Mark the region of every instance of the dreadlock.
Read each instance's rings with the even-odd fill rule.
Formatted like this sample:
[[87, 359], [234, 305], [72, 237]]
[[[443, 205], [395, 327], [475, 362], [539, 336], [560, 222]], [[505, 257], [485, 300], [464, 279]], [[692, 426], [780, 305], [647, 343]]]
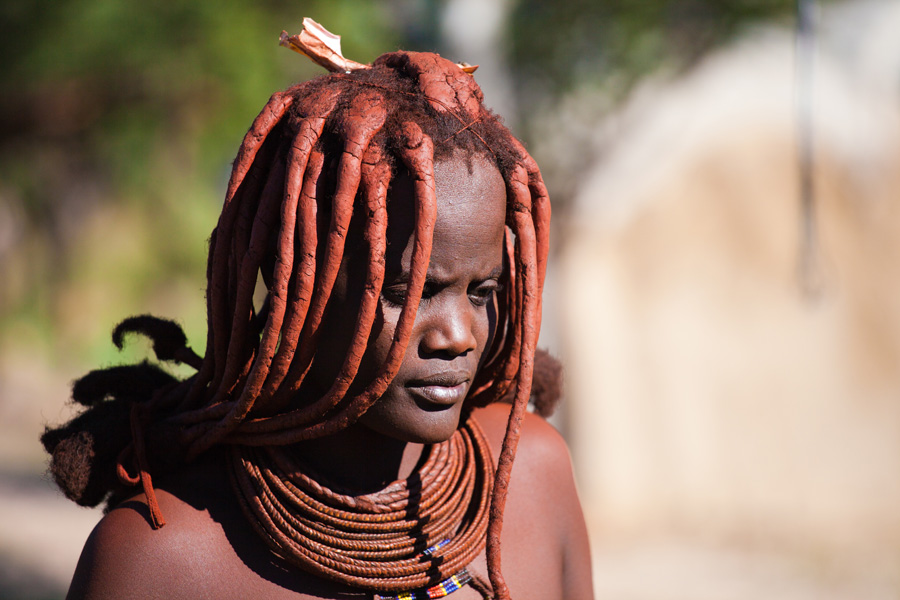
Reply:
[[[82, 505], [112, 504], [124, 497], [128, 485], [143, 485], [155, 528], [165, 524], [156, 504], [149, 472], [164, 472], [222, 443], [245, 449], [234, 458], [233, 482], [247, 510], [247, 493], [261, 495], [257, 456], [273, 448], [335, 433], [353, 424], [381, 397], [402, 363], [425, 282], [436, 215], [434, 163], [457, 150], [485, 156], [497, 166], [507, 185], [506, 285], [497, 300], [498, 329], [466, 402], [472, 408], [507, 398], [512, 407], [495, 476], [474, 502], [483, 505], [482, 537], [485, 528], [490, 582], [497, 599], [510, 595], [500, 572], [500, 530], [521, 421], [533, 389], [547, 391], [537, 404], [548, 414], [558, 393], [559, 372], [550, 358], [540, 354], [549, 383], [532, 384], [548, 245], [550, 202], [536, 163], [484, 103], [482, 93], [472, 76], [434, 53], [391, 52], [365, 68], [321, 76], [273, 95], [251, 126], [236, 156], [220, 219], [211, 236], [207, 272], [207, 340], [202, 359], [189, 349], [179, 326], [147, 315], [129, 319], [117, 326], [113, 340], [120, 346], [126, 333], [141, 333], [152, 338], [158, 358], [189, 364], [199, 372], [180, 382], [148, 363], [92, 372], [74, 384], [74, 399], [89, 408], [66, 426], [45, 431], [41, 441], [52, 455], [51, 469], [65, 494]], [[392, 180], [403, 169], [415, 183], [415, 218], [410, 283], [386, 360], [358, 394], [348, 394], [366, 348], [384, 281], [388, 190]], [[338, 376], [324, 395], [298, 407], [295, 399], [308, 374], [354, 216], [362, 221], [362, 236], [368, 247], [368, 269], [355, 329]], [[484, 453], [477, 430], [462, 442], [469, 452]], [[273, 528], [291, 517], [288, 513], [258, 530], [266, 539], [279, 535]], [[261, 306], [254, 306], [254, 292], [261, 277], [267, 291]], [[402, 589], [401, 572], [388, 567], [385, 577]], [[271, 496], [253, 500], [260, 510], [273, 511]], [[364, 586], [366, 577], [348, 578], [328, 572], [326, 576]], [[464, 565], [475, 556], [468, 552], [456, 561]], [[418, 574], [415, 586], [431, 578]], [[296, 542], [282, 540], [282, 549]]]

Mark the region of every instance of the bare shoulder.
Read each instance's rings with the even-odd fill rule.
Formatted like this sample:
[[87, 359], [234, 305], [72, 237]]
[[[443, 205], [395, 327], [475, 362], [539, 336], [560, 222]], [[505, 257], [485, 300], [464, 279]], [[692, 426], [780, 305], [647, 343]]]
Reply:
[[160, 481], [155, 491], [166, 525], [157, 530], [152, 529], [144, 495], [139, 494], [110, 511], [97, 525], [85, 545], [68, 594], [69, 599], [103, 599], [158, 598], [167, 600], [192, 599], [266, 598], [272, 600], [335, 597], [334, 585], [289, 568], [274, 556], [246, 519], [231, 489], [223, 454], [211, 453]]
[[[524, 497], [519, 500], [525, 502], [532, 510], [553, 511], [553, 517], [556, 521], [563, 515], [554, 507], [565, 506], [578, 513], [576, 517], [581, 518], [581, 511], [574, 480], [572, 465], [568, 448], [562, 435], [542, 417], [531, 413], [525, 413], [520, 430], [520, 435], [513, 467], [511, 493], [518, 492]], [[495, 404], [475, 411], [473, 415], [484, 430], [491, 447], [495, 464], [499, 457], [511, 409], [508, 404]]]
[[[571, 460], [565, 440], [556, 429], [540, 416], [526, 412], [523, 418], [515, 462], [522, 465], [517, 471], [527, 471], [537, 475], [543, 472], [547, 476], [562, 471], [571, 474]], [[510, 405], [498, 403], [474, 411], [473, 415], [484, 430], [492, 449], [495, 461], [498, 459], [506, 429], [511, 409]]]
[[122, 503], [105, 515], [88, 538], [77, 566], [68, 595], [69, 599], [144, 598], [233, 598], [235, 590], [255, 589], [261, 580], [247, 565], [254, 561], [245, 557], [266, 556], [264, 545], [247, 526], [233, 498], [221, 455], [211, 454], [155, 482], [155, 493], [166, 524], [160, 530], [151, 527], [145, 496], [141, 493]]
[[158, 530], [151, 527], [146, 506], [141, 497], [136, 497], [125, 502], [104, 516], [90, 535], [82, 552], [68, 595], [70, 599], [181, 597], [196, 597], [196, 575], [208, 570], [218, 551], [214, 541], [217, 536], [216, 527], [204, 511], [196, 508], [169, 492], [161, 489], [156, 493], [168, 525]]
[[[575, 484], [570, 455], [564, 439], [556, 429], [540, 416], [526, 412], [520, 430], [520, 437], [512, 472], [501, 540], [504, 554], [504, 572], [508, 574], [510, 587], [514, 597], [535, 597], [532, 592], [549, 582], [553, 582], [552, 589], [541, 592], [541, 598], [564, 598], [568, 600], [585, 600], [593, 598], [589, 544], [583, 515]], [[489, 441], [496, 461], [499, 455], [510, 412], [509, 405], [496, 404], [475, 411], [473, 415], [484, 430]], [[539, 581], [532, 581], [535, 563], [543, 565]], [[520, 594], [516, 594], [516, 579], [520, 582]]]

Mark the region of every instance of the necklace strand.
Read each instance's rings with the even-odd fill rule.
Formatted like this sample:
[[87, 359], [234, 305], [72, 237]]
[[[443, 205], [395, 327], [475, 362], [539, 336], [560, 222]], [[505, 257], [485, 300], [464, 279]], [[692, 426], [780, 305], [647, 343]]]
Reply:
[[372, 591], [395, 594], [387, 597], [406, 598], [408, 593], [451, 592], [469, 581], [465, 569], [485, 546], [494, 465], [484, 433], [474, 419], [468, 418], [449, 440], [431, 446], [426, 462], [407, 479], [394, 482], [379, 492], [360, 496], [344, 495], [332, 490], [303, 472], [301, 466], [281, 447], [232, 446], [231, 481], [243, 510], [251, 524], [275, 553], [294, 565], [317, 576]]

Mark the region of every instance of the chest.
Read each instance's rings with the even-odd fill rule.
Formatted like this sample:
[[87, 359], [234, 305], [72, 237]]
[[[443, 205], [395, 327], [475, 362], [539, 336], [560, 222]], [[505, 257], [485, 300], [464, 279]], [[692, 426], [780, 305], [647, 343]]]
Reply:
[[[248, 521], [233, 495], [217, 494], [204, 497], [204, 510], [185, 508], [184, 522], [190, 524], [189, 528], [177, 527], [178, 513], [172, 514], [172, 532], [191, 529], [180, 541], [180, 546], [190, 546], [190, 550], [178, 554], [190, 557], [178, 577], [180, 594], [172, 595], [188, 598], [261, 598], [274, 599], [331, 598], [351, 600], [374, 597], [355, 589], [311, 575], [277, 558]], [[547, 483], [530, 477], [524, 470], [512, 479], [505, 511], [501, 542], [501, 565], [503, 574], [514, 600], [561, 600], [565, 553], [555, 506], [542, 491]], [[488, 582], [487, 558], [483, 550], [467, 568], [475, 578]], [[452, 600], [480, 600], [481, 594], [468, 584], [448, 596]], [[208, 488], [222, 489], [222, 484]]]
[[[202, 558], [189, 568], [184, 581], [190, 581], [188, 598], [265, 598], [274, 600], [335, 598], [348, 600], [373, 598], [372, 594], [312, 576], [281, 561], [271, 553], [258, 536], [243, 523], [235, 521], [230, 527], [210, 532], [210, 537], [204, 545], [209, 551], [200, 554]], [[555, 542], [544, 519], [522, 519], [514, 510], [507, 514], [502, 539], [502, 572], [515, 600], [560, 598], [561, 582], [561, 549]], [[482, 551], [468, 568], [472, 576], [488, 582], [486, 555]], [[449, 595], [449, 600], [479, 600], [483, 597], [474, 587], [467, 585]]]

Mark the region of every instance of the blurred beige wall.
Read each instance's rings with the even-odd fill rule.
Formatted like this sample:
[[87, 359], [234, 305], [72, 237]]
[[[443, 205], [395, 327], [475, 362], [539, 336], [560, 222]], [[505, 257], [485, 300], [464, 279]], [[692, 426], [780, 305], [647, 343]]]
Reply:
[[[865, 19], [849, 20], [845, 7], [825, 14], [814, 65], [813, 124], [819, 253], [813, 277], [820, 285], [818, 295], [804, 295], [798, 276], [801, 236], [799, 176], [796, 145], [794, 41], [789, 31], [763, 32], [709, 59], [682, 79], [650, 82], [600, 128], [606, 146], [559, 233], [558, 296], [570, 408], [570, 439], [598, 557], [615, 559], [598, 564], [598, 592], [633, 598], [900, 598], [900, 165], [900, 43], [871, 48], [876, 31], [900, 31], [900, 3], [883, 3]], [[801, 582], [785, 583], [795, 575], [754, 575], [750, 559], [732, 585], [711, 595], [720, 557], [703, 562], [696, 554], [709, 547], [784, 560]], [[625, 567], [614, 548], [667, 547], [676, 551]], [[869, 26], [850, 37], [834, 34], [861, 22]], [[603, 569], [630, 569], [630, 581]], [[678, 570], [679, 560], [704, 567]], [[660, 581], [639, 583], [656, 572]], [[883, 68], [865, 62], [879, 57]], [[662, 574], [662, 564], [677, 567]]]

